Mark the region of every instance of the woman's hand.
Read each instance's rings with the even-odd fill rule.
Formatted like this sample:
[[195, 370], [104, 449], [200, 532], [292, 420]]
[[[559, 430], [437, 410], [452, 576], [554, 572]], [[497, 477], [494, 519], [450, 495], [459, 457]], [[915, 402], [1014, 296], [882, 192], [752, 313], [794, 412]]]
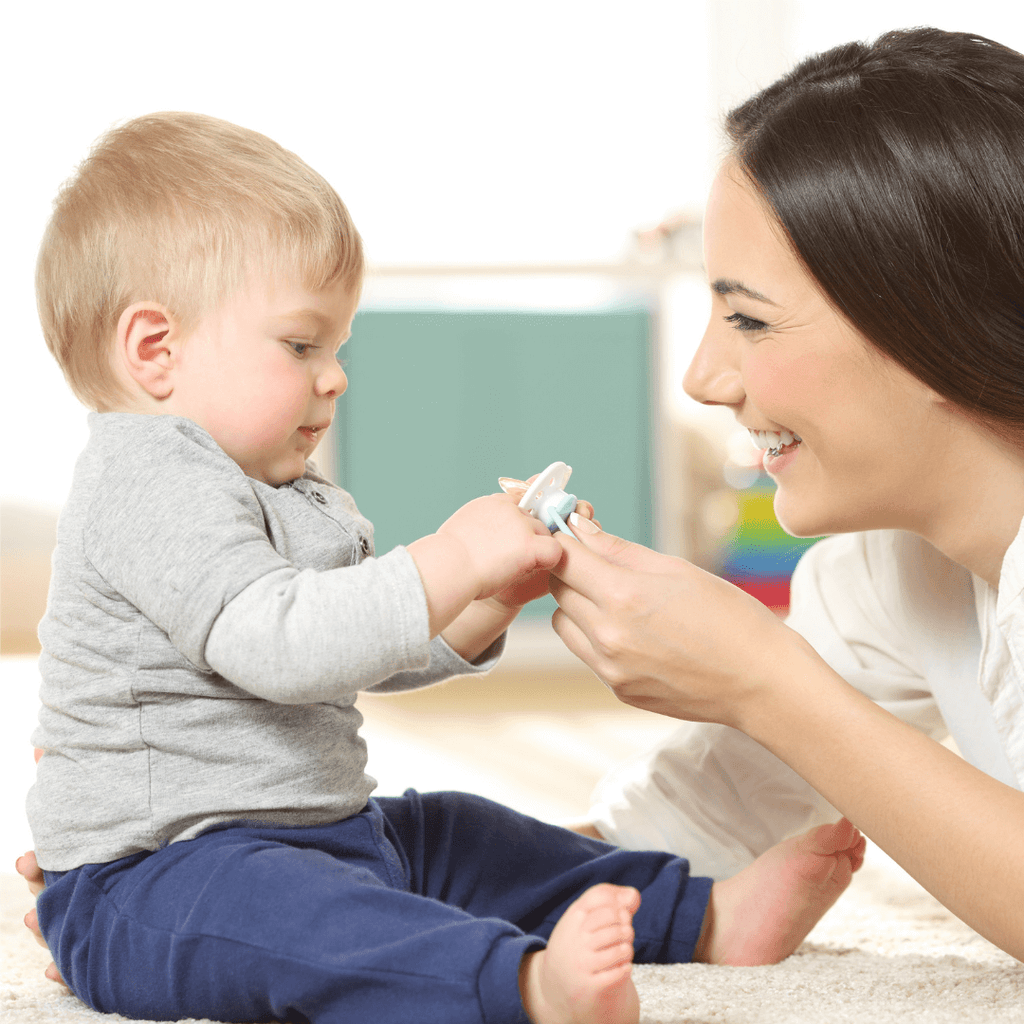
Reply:
[[577, 521], [573, 527], [581, 543], [560, 537], [566, 555], [553, 571], [552, 592], [560, 605], [551, 621], [561, 640], [603, 680], [622, 702], [675, 718], [742, 726], [744, 715], [755, 706], [758, 695], [771, 690], [784, 659], [801, 648], [804, 642], [762, 604], [732, 585], [683, 561], [598, 531], [590, 531]]
[[[538, 570], [516, 581], [508, 587], [494, 595], [493, 599], [506, 608], [519, 610], [524, 605], [549, 593], [550, 573], [545, 570]], [[537, 473], [526, 481], [509, 478], [500, 478], [499, 483], [503, 491], [513, 497], [517, 502], [521, 500], [530, 484], [537, 478]], [[594, 520], [594, 509], [590, 501], [578, 500], [576, 508], [576, 514], [588, 520]]]
[[[38, 896], [45, 886], [45, 882], [42, 870], [37, 863], [34, 851], [29, 851], [16, 860], [15, 865], [17, 872], [24, 877], [33, 896]], [[34, 908], [25, 915], [24, 922], [32, 933], [37, 943], [48, 950], [47, 943], [43, 937], [39, 926], [36, 912]], [[60, 984], [65, 984], [54, 962], [50, 962], [45, 971], [45, 977]]]
[[[34, 851], [28, 851], [15, 861], [15, 870], [25, 878], [31, 893], [35, 898], [45, 887], [45, 881], [42, 869], [38, 865]], [[33, 909], [25, 915], [24, 922], [32, 933], [37, 943], [48, 950], [48, 946], [41, 932], [36, 911]], [[45, 976], [56, 983], [65, 984], [54, 962], [51, 962], [45, 970]], [[34, 748], [34, 758], [37, 764], [45, 752], [41, 748]]]

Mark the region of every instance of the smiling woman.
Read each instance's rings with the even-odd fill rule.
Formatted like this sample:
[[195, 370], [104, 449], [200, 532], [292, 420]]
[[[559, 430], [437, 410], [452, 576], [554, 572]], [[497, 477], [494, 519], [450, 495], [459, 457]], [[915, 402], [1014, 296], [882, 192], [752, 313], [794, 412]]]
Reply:
[[828, 66], [795, 72], [733, 111], [726, 122], [738, 162], [782, 230], [782, 235], [827, 299], [871, 344], [956, 405], [1021, 441], [1023, 436], [1024, 363], [1017, 357], [1024, 313], [1019, 302], [1024, 246], [1019, 230], [1024, 204], [1017, 182], [1024, 159], [1024, 139], [1019, 130], [1019, 55], [992, 41], [931, 31], [884, 36], [872, 51], [856, 43], [830, 51]]
[[[983, 37], [921, 29], [886, 34], [873, 44], [848, 44], [811, 58], [728, 116], [733, 149], [715, 179], [705, 222], [705, 259], [712, 287], [712, 317], [684, 383], [698, 402], [730, 408], [764, 452], [763, 467], [775, 478], [777, 518], [793, 534], [839, 533], [809, 549], [794, 574], [792, 612], [785, 625], [747, 595], [687, 564], [590, 529], [577, 531], [582, 544], [566, 543], [554, 623], [563, 640], [628, 703], [690, 721], [655, 751], [613, 773], [600, 787], [592, 814], [597, 833], [624, 846], [665, 848], [688, 855], [700, 870], [724, 877], [784, 835], [841, 811], [961, 918], [1011, 954], [1024, 960], [1024, 857], [1018, 840], [1024, 829], [1024, 374], [1024, 56]], [[936, 742], [952, 735], [964, 758]]]
[[[942, 507], [939, 497], [966, 454], [963, 446], [949, 446], [948, 437], [961, 415], [910, 372], [880, 354], [832, 304], [780, 232], [777, 219], [740, 166], [731, 161], [722, 168], [713, 186], [705, 217], [705, 257], [713, 298], [711, 323], [683, 382], [688, 393], [705, 404], [730, 406], [757, 446], [766, 449], [762, 465], [777, 483], [775, 506], [780, 525], [797, 537], [900, 525], [907, 513], [908, 483], [922, 515]], [[901, 443], [910, 436], [921, 440], [911, 446]]]

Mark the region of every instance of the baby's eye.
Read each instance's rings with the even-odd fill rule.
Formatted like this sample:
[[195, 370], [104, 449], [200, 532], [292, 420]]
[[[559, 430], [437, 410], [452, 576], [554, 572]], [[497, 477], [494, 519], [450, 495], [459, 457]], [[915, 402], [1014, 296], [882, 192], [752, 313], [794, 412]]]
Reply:
[[732, 315], [724, 317], [725, 322], [732, 324], [735, 330], [750, 332], [758, 332], [768, 330], [768, 325], [763, 322], [750, 317], [736, 311]]
[[308, 351], [314, 347], [311, 343], [307, 342], [293, 341], [288, 341], [288, 344], [299, 357], [304, 356]]

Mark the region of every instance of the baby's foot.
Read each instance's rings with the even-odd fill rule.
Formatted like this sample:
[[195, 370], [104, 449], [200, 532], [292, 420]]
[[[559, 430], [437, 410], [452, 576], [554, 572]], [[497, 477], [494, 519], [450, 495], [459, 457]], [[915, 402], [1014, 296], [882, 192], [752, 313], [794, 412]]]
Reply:
[[631, 978], [634, 936], [631, 921], [640, 904], [640, 895], [635, 889], [603, 883], [589, 889], [570, 905], [556, 925], [545, 949], [526, 955], [520, 971], [520, 988], [526, 1013], [535, 1024], [636, 1024], [639, 1018], [639, 1000]]
[[714, 884], [704, 926], [694, 957], [697, 961], [742, 966], [777, 963], [792, 953], [849, 884], [852, 874], [862, 865], [866, 840], [848, 820], [842, 818], [838, 823], [822, 826], [773, 846], [734, 878]]

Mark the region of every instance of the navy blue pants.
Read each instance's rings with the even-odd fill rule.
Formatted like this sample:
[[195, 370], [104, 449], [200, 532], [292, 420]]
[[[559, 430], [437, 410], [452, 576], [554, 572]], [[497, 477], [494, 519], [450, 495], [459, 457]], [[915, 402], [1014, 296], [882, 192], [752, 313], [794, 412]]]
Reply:
[[194, 1017], [223, 1021], [366, 1022], [406, 1024], [498, 1024], [526, 1021], [518, 990], [518, 967], [525, 952], [540, 948], [567, 906], [591, 886], [604, 881], [636, 887], [643, 899], [634, 921], [637, 962], [671, 963], [691, 961], [709, 898], [711, 879], [690, 878], [687, 861], [663, 853], [626, 851], [532, 819], [480, 797], [458, 793], [419, 794], [411, 790], [402, 797], [373, 799], [361, 813], [336, 823], [307, 828], [266, 827], [237, 821], [150, 853], [47, 875], [37, 906], [40, 925], [64, 980], [85, 1003], [100, 1011], [160, 1020]]

